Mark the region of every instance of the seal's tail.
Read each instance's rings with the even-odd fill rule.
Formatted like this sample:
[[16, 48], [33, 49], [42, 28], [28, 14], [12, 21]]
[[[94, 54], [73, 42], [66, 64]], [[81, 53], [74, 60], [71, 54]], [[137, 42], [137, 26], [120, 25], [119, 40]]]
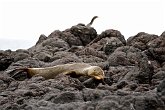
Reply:
[[[22, 73], [26, 72], [27, 74], [28, 68], [17, 68], [10, 70], [6, 71], [7, 74], [11, 77], [15, 79], [19, 79], [17, 78], [21, 77]], [[26, 74], [27, 77], [30, 77], [28, 76], [30, 75]], [[24, 75], [25, 75], [25, 74], [24, 73]]]

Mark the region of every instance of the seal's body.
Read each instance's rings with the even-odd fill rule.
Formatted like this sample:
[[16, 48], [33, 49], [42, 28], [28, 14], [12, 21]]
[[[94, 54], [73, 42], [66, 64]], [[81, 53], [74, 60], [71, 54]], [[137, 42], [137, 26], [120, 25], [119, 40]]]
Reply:
[[[92, 66], [88, 64], [84, 63], [74, 63], [70, 64], [67, 64], [59, 65], [51, 67], [41, 68], [23, 68], [15, 69], [16, 72], [18, 70], [27, 72], [28, 76], [31, 77], [35, 75], [38, 75], [44, 77], [46, 79], [51, 79], [58, 75], [59, 74], [63, 74], [68, 75], [73, 73], [79, 76], [87, 76], [94, 77], [94, 78], [99, 80], [104, 79], [104, 71], [98, 66]], [[17, 74], [15, 74], [11, 77], [13, 77]]]

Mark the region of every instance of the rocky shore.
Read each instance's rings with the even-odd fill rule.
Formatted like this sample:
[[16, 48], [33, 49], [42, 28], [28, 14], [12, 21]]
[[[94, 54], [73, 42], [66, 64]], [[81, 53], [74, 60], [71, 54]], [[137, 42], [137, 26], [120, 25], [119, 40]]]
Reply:
[[[56, 30], [48, 36], [40, 35], [39, 39], [34, 46], [26, 50], [20, 49], [15, 51], [7, 50], [0, 50], [0, 109], [3, 110], [165, 110], [165, 31], [160, 35], [149, 34], [144, 32], [139, 32], [137, 35], [130, 37], [126, 40], [119, 30], [109, 29], [104, 31], [98, 35], [95, 29], [91, 27], [87, 27], [81, 23], [63, 31]], [[28, 78], [26, 72], [23, 72], [15, 79], [7, 72], [15, 68], [24, 67], [47, 67], [62, 64], [71, 63], [74, 62], [82, 62], [101, 67], [105, 73], [105, 85], [98, 81], [86, 82], [90, 79], [89, 77], [81, 76], [77, 78], [60, 74], [53, 79], [46, 80], [40, 76], [35, 76], [31, 78]]]

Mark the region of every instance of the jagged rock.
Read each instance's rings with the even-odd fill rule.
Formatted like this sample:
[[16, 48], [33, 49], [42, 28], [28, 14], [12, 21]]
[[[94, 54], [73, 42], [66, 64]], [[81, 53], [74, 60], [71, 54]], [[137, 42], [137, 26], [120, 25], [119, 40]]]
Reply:
[[126, 42], [126, 41], [124, 37], [120, 32], [120, 31], [115, 30], [111, 29], [110, 29], [108, 30], [107, 30], [103, 32], [93, 40], [90, 44], [95, 43], [102, 39], [107, 37], [108, 38], [115, 37], [119, 39], [125, 46]]
[[149, 51], [151, 54], [153, 58], [154, 59], [155, 59], [162, 63], [163, 62], [165, 61], [165, 54], [164, 56], [165, 50], [165, 37], [161, 36], [149, 42], [148, 47], [149, 47]]
[[105, 96], [111, 95], [109, 94], [111, 93], [107, 90], [102, 90], [94, 89], [96, 90], [86, 88], [84, 89], [83, 89], [82, 93], [83, 91], [83, 96], [85, 101], [95, 101], [101, 99]]
[[151, 77], [154, 79], [158, 79], [160, 81], [164, 79], [165, 77], [165, 71], [160, 71], [156, 73]]
[[104, 53], [108, 55], [114, 52], [116, 48], [121, 47], [119, 46], [124, 46], [124, 45], [119, 39], [115, 37], [112, 37], [108, 39], [106, 43], [105, 45], [104, 43], [103, 51], [106, 52]]
[[64, 32], [62, 36], [60, 38], [65, 40], [70, 46], [70, 47], [75, 46], [82, 46], [83, 44], [83, 43], [79, 37], [75, 36], [73, 36], [75, 35], [70, 32]]
[[54, 38], [62, 36], [62, 32], [60, 30], [56, 30], [52, 32], [48, 37], [49, 38]]
[[54, 95], [50, 97], [51, 98], [46, 101], [50, 101], [56, 104], [60, 104], [58, 103], [62, 104], [65, 103], [78, 102], [83, 101], [83, 98], [81, 93], [79, 92], [71, 92], [68, 91], [60, 93], [56, 94], [52, 94]]
[[149, 42], [157, 38], [159, 36], [151, 34], [150, 34], [143, 32], [141, 32], [136, 35], [129, 38], [128, 37], [127, 44], [127, 45], [136, 47], [137, 48], [141, 50], [145, 50], [148, 49], [148, 45], [151, 43]]
[[63, 40], [55, 37], [56, 38], [48, 38], [41, 43], [38, 44], [34, 46], [29, 49], [28, 49], [31, 53], [35, 54], [39, 52], [46, 51], [53, 53], [59, 51], [63, 51], [69, 49], [69, 44]]
[[16, 62], [27, 58], [31, 57], [29, 53], [21, 52], [17, 52], [16, 50], [16, 54], [14, 56], [14, 62]]
[[[67, 109], [76, 110], [103, 110], [107, 109], [118, 110], [164, 110], [165, 106], [165, 96], [164, 83], [165, 73], [164, 75], [165, 67], [164, 51], [165, 43], [165, 31], [158, 37], [157, 35], [149, 34], [141, 32], [125, 41], [124, 37], [119, 31], [111, 29], [103, 31], [99, 36], [94, 28], [85, 26], [84, 24], [79, 24], [63, 31], [56, 30], [47, 37], [42, 34], [36, 44], [32, 47], [26, 50], [24, 49], [19, 49], [15, 51], [8, 50], [4, 51], [0, 51], [0, 109], [37, 110], [39, 109], [44, 110], [69, 110]], [[102, 80], [97, 80], [88, 76], [80, 76], [59, 74], [52, 79], [47, 80], [41, 76], [34, 76], [30, 78], [28, 77], [26, 72], [21, 72], [15, 77], [11, 78], [15, 72], [10, 72], [16, 68], [29, 67], [38, 68], [54, 66], [61, 64], [71, 63], [73, 62], [84, 62], [94, 66], [100, 66], [103, 70], [106, 77]]]
[[47, 64], [47, 66], [53, 66], [61, 64], [71, 63], [76, 62], [82, 62], [82, 61], [78, 56], [77, 57], [75, 53], [68, 52], [62, 51], [58, 52], [55, 52], [54, 55], [51, 60], [52, 60], [52, 62]]
[[47, 62], [51, 62], [52, 60], [53, 54], [47, 51], [42, 51], [44, 52], [38, 52], [32, 57], [39, 59], [41, 61]]
[[41, 34], [38, 41], [37, 41], [36, 45], [40, 44], [41, 43], [48, 38], [43, 34]]
[[[134, 67], [133, 66], [131, 67], [123, 66], [119, 66], [115, 67], [117, 66], [113, 67], [115, 66], [110, 66], [108, 72], [105, 74], [107, 78], [108, 77], [112, 78], [113, 82], [113, 84], [116, 83], [122, 79], [125, 80], [124, 76], [125, 78], [128, 73], [129, 72], [132, 70], [133, 70]], [[131, 80], [130, 76], [128, 79], [126, 78], [127, 81], [129, 78], [129, 82]]]
[[105, 60], [108, 58], [106, 56], [103, 52], [94, 50], [93, 48], [88, 47], [84, 49], [77, 52], [76, 51], [76, 55], [80, 56], [84, 55], [89, 56], [90, 55], [95, 56], [99, 58], [101, 58]]
[[143, 56], [144, 58], [144, 56], [140, 50], [131, 46], [122, 46], [124, 47], [119, 47], [109, 56], [108, 61], [110, 66], [114, 66], [123, 65], [127, 66], [125, 65], [129, 66], [127, 65], [131, 66], [135, 65]]
[[128, 85], [128, 82], [124, 80], [120, 80], [122, 81], [118, 82], [117, 87], [119, 89], [123, 88], [124, 86]]
[[82, 42], [83, 46], [87, 45], [88, 44], [95, 38], [96, 38], [97, 34], [96, 30], [95, 29], [90, 27], [90, 28], [85, 26], [79, 25], [75, 25], [77, 26], [73, 26], [70, 28], [70, 32], [76, 37], [80, 37], [79, 38]]
[[14, 60], [13, 58], [1, 58], [0, 61], [0, 71], [7, 69]]
[[165, 94], [165, 79], [163, 79], [160, 83], [157, 88], [157, 93], [158, 91], [159, 95], [164, 96]]
[[8, 68], [13, 61], [14, 63], [14, 57], [13, 57], [9, 54], [11, 54], [11, 51], [0, 51], [0, 71], [2, 71]]
[[101, 102], [97, 104], [96, 109], [97, 110], [107, 110], [109, 109], [114, 110], [112, 109], [116, 110], [120, 110], [121, 108], [119, 104], [120, 103], [118, 103], [115, 101], [108, 100], [110, 101], [106, 100], [108, 101], [101, 101]]

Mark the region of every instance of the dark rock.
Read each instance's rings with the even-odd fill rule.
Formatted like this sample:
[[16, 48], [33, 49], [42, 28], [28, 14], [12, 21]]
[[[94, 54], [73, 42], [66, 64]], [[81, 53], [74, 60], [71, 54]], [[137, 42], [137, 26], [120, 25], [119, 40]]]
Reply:
[[108, 37], [108, 38], [115, 37], [117, 37], [125, 46], [126, 42], [124, 36], [119, 32], [121, 31], [110, 29], [108, 30], [107, 30], [103, 32], [93, 40], [90, 44], [97, 42], [102, 39]]
[[71, 92], [67, 91], [69, 92], [65, 91], [67, 92], [63, 92], [59, 94], [55, 94], [48, 100], [47, 101], [51, 100], [50, 101], [56, 104], [61, 103], [59, 104], [67, 103], [76, 102], [83, 101], [83, 98], [81, 93], [77, 92]]
[[139, 85], [135, 83], [131, 83], [130, 85], [129, 83], [129, 86], [131, 90], [135, 90], [138, 86]]
[[161, 36], [157, 37], [157, 38], [153, 40], [148, 43], [149, 51], [154, 59], [155, 59], [162, 63], [163, 62], [165, 61], [165, 54], [164, 56], [165, 50], [165, 37]]
[[54, 38], [62, 36], [62, 32], [58, 30], [56, 30], [52, 32], [48, 37], [49, 38]]
[[57, 38], [51, 38], [46, 40], [42, 43], [43, 48], [44, 47], [48, 47], [49, 45], [49, 48], [53, 48], [56, 47], [61, 48], [68, 49], [69, 47], [67, 43], [61, 39]]
[[110, 95], [110, 92], [108, 90], [104, 90], [92, 89], [87, 88], [83, 89], [82, 93], [83, 91], [83, 95], [84, 101], [97, 101], [101, 99], [106, 96]]
[[79, 37], [82, 42], [83, 46], [87, 45], [88, 44], [95, 38], [96, 38], [97, 34], [96, 30], [95, 29], [90, 27], [91, 28], [85, 27], [87, 26], [75, 25], [77, 26], [72, 26], [70, 30], [70, 31], [74, 36]]
[[124, 45], [119, 39], [115, 37], [111, 37], [111, 38], [107, 40], [106, 44], [104, 44], [103, 51], [106, 52], [104, 53], [108, 55], [115, 51], [115, 49], [121, 46], [125, 46]]
[[153, 67], [150, 61], [148, 61], [148, 59], [144, 57], [145, 58], [142, 58], [139, 64], [139, 71], [140, 71], [136, 78], [138, 79], [139, 83], [143, 83], [144, 85], [144, 83], [151, 84], [152, 77], [154, 73], [153, 68]]
[[26, 53], [18, 53], [15, 55], [14, 62], [15, 62], [25, 59], [29, 57], [30, 57], [30, 55]]
[[147, 49], [149, 44], [150, 44], [150, 40], [151, 42], [152, 40], [157, 38], [159, 36], [155, 35], [142, 32], [141, 32], [136, 35], [132, 37], [128, 38], [127, 43], [127, 45], [132, 46], [141, 50], [146, 50]]
[[157, 88], [157, 92], [160, 96], [164, 96], [165, 94], [165, 79], [161, 81]]
[[42, 61], [37, 60], [39, 59], [31, 58], [26, 58], [28, 59], [24, 59], [11, 64], [8, 68], [7, 70], [9, 70], [21, 67], [31, 67], [36, 68], [39, 67], [37, 68], [42, 67], [45, 65]]
[[71, 52], [68, 52], [62, 51], [60, 52], [55, 52], [53, 57], [53, 61], [65, 58], [76, 59], [78, 59], [78, 57], [76, 56], [77, 55]]
[[94, 50], [93, 48], [88, 47], [80, 51], [76, 52], [76, 55], [80, 56], [84, 55], [89, 56], [87, 55], [95, 56], [99, 58], [101, 58], [105, 60], [108, 58], [106, 56], [103, 52]]
[[48, 38], [43, 34], [41, 34], [38, 41], [37, 41], [36, 45], [40, 44], [41, 43]]
[[76, 62], [82, 62], [82, 61], [75, 53], [63, 51], [59, 51], [61, 52], [55, 52], [52, 58], [51, 59], [52, 62], [45, 65], [49, 66], [53, 66], [61, 64], [71, 63]]
[[14, 60], [13, 58], [1, 58], [0, 61], [0, 71], [7, 69]]
[[102, 101], [97, 104], [96, 109], [97, 110], [110, 110], [108, 109], [115, 110], [121, 110], [119, 103], [118, 103], [114, 101], [108, 100], [110, 101]]
[[127, 83], [125, 80], [121, 80], [123, 81], [118, 82], [117, 87], [119, 89], [123, 88], [124, 86], [128, 85], [128, 81]]
[[69, 45], [70, 47], [75, 46], [82, 46], [83, 44], [83, 43], [79, 37], [75, 36], [73, 36], [75, 35], [70, 32], [64, 32], [61, 38], [62, 39], [66, 41]]
[[13, 61], [14, 63], [14, 59], [11, 55], [10, 57], [11, 52], [5, 51], [0, 51], [0, 71], [2, 71], [8, 68]]
[[53, 60], [51, 60], [53, 56], [53, 54], [49, 52], [45, 51], [43, 52], [38, 52], [32, 57], [39, 59], [41, 61], [47, 62], [51, 62]]
[[159, 81], [163, 80], [165, 77], [165, 71], [160, 71], [158, 72], [151, 77], [154, 79], [159, 79]]
[[115, 66], [120, 65], [127, 66], [125, 65], [134, 66], [138, 61], [139, 63], [139, 60], [143, 57], [145, 57], [140, 50], [131, 46], [122, 46], [124, 47], [119, 47], [109, 56], [108, 61], [110, 66]]
[[67, 51], [70, 52], [74, 52], [74, 53], [83, 49], [85, 47], [81, 46], [73, 46]]
[[[8, 50], [4, 51], [0, 51], [0, 109], [29, 110], [39, 110], [37, 109], [46, 110], [110, 110], [108, 109], [117, 110], [164, 110], [165, 106], [165, 73], [164, 75], [165, 67], [165, 48], [165, 31], [158, 37], [157, 35], [149, 34], [141, 32], [134, 36], [129, 38], [126, 43], [123, 35], [119, 31], [111, 29], [104, 31], [99, 36], [94, 28], [85, 26], [84, 24], [79, 24], [74, 26], [69, 29], [62, 31], [57, 30], [53, 32], [47, 37], [42, 34], [36, 44], [32, 47], [28, 49], [19, 49], [15, 51]], [[100, 66], [103, 70], [106, 77], [102, 80], [97, 80], [88, 76], [78, 76], [74, 74], [66, 75], [60, 74], [51, 79], [46, 79], [41, 76], [28, 77], [27, 72], [17, 71], [13, 71], [17, 68], [26, 68], [30, 67], [35, 68], [49, 67], [61, 64], [73, 63], [74, 62], [82, 62], [87, 63], [93, 66]]]
[[102, 81], [91, 78], [89, 79], [87, 79], [87, 80], [83, 82], [83, 85], [88, 88], [96, 88], [97, 87], [99, 83], [105, 83], [103, 82]]
[[120, 96], [126, 96], [130, 94], [130, 91], [120, 90], [121, 89], [117, 90], [116, 94]]
[[69, 48], [69, 44], [63, 40], [57, 37], [53, 38], [55, 37], [51, 38], [48, 38], [41, 43], [38, 44], [28, 49], [29, 51], [29, 52], [33, 53], [33, 55], [39, 52], [42, 52], [47, 51], [51, 53], [55, 53], [53, 52], [68, 50]]
[[[125, 80], [129, 81], [127, 80], [131, 81], [132, 80], [129, 74], [129, 73], [133, 73], [131, 72], [134, 68], [134, 67], [120, 66], [115, 67], [111, 66], [110, 65], [108, 72], [104, 75], [107, 77], [113, 78], [112, 79], [114, 84], [115, 83], [116, 83], [122, 79]], [[133, 77], [132, 74], [131, 76]]]

